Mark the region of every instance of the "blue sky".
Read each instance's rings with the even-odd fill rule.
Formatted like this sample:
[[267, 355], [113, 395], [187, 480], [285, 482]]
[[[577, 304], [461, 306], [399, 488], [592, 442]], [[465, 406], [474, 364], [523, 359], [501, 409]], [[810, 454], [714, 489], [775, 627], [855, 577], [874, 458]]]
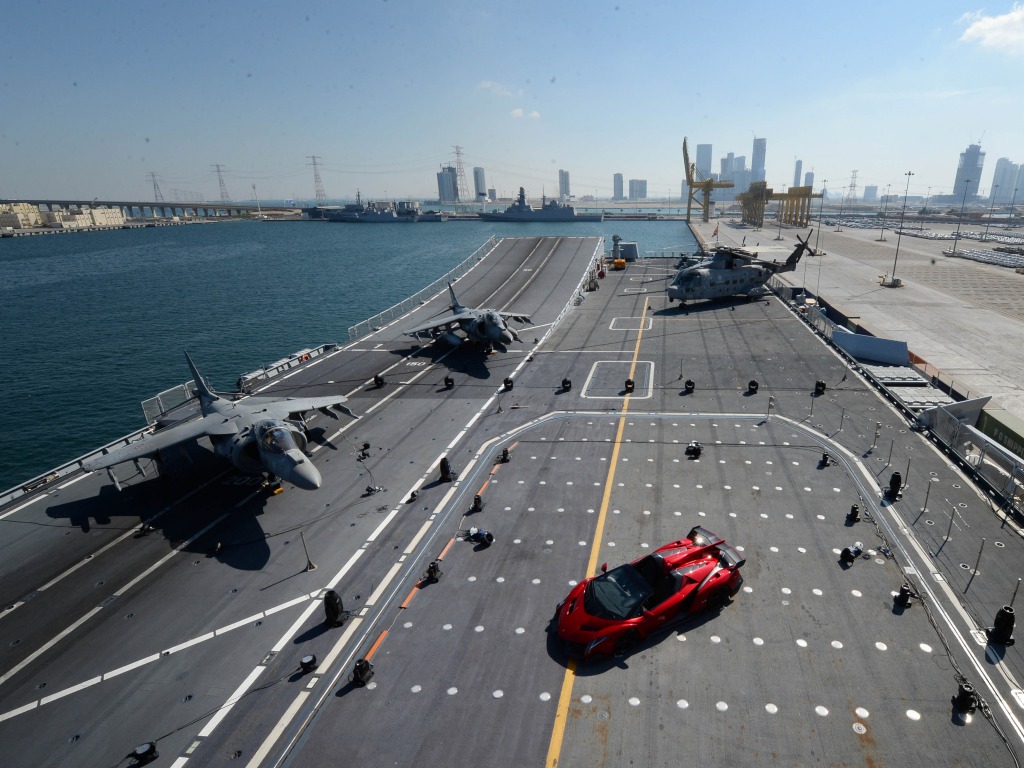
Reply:
[[1024, 163], [1024, 4], [1003, 0], [987, 5], [941, 0], [886, 2], [708, 2], [521, 0], [515, 2], [384, 0], [328, 3], [228, 2], [123, 3], [51, 1], [8, 3], [0, 30], [0, 198], [61, 196], [151, 199], [150, 171], [157, 171], [164, 197], [220, 197], [213, 163], [223, 164], [231, 198], [249, 201], [254, 183], [260, 198], [313, 198], [313, 175], [306, 156], [318, 155], [328, 197], [436, 197], [436, 170], [462, 145], [466, 167], [484, 166], [490, 186], [509, 196], [522, 184], [532, 194], [557, 192], [558, 169], [570, 170], [573, 194], [610, 195], [613, 172], [648, 180], [649, 197], [678, 196], [684, 174], [681, 141], [713, 144], [715, 162], [729, 150], [750, 160], [753, 136], [767, 137], [767, 181], [777, 188], [792, 182], [795, 157], [838, 192], [858, 169], [858, 183], [902, 190], [912, 170], [910, 194], [951, 193], [959, 152], [980, 138], [987, 155], [981, 188], [988, 189], [997, 157]]

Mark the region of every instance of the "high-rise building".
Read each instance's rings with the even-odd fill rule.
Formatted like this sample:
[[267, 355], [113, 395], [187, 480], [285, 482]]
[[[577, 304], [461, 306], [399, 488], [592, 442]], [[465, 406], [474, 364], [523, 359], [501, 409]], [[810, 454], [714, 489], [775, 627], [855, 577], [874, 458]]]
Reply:
[[766, 138], [754, 138], [753, 143], [751, 170], [751, 182], [765, 181]]
[[620, 172], [613, 175], [613, 193], [612, 200], [623, 200], [623, 176]]
[[647, 198], [647, 180], [630, 179], [628, 183], [629, 197], [630, 200], [642, 200]]
[[961, 198], [965, 192], [968, 197], [976, 196], [978, 192], [985, 154], [979, 144], [971, 144], [960, 156], [952, 194], [956, 198]]
[[811, 187], [813, 188], [814, 184], [815, 176], [813, 171], [804, 173], [804, 186]]
[[569, 171], [560, 169], [558, 173], [559, 183], [559, 198], [563, 199], [567, 199], [571, 196], [570, 189]]
[[455, 167], [449, 164], [442, 166], [441, 171], [437, 173], [437, 177], [439, 202], [444, 203], [455, 203], [459, 202], [457, 172]]
[[481, 167], [474, 167], [473, 170], [475, 197], [478, 202], [484, 202], [487, 198], [487, 189], [485, 181], [485, 170]]
[[1014, 203], [1016, 198], [1024, 198], [1024, 194], [1014, 196], [1014, 189], [1023, 194], [1024, 189], [1020, 189], [1024, 178], [1020, 172], [1021, 165], [1015, 164], [1008, 158], [999, 158], [996, 164], [989, 199], [995, 203]]
[[794, 177], [792, 187], [800, 186], [800, 182], [802, 174], [802, 160], [798, 159], [795, 162]]
[[878, 200], [878, 185], [865, 185], [863, 195], [863, 199], [866, 203]]
[[712, 144], [698, 144], [696, 147], [696, 160], [695, 164], [698, 171], [705, 179], [711, 178], [712, 158]]

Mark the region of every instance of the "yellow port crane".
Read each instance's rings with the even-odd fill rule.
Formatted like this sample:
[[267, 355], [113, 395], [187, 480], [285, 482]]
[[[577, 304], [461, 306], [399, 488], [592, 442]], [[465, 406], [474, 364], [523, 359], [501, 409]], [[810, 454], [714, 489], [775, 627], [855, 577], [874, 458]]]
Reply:
[[[694, 164], [690, 162], [686, 137], [684, 137], [683, 150], [686, 178], [689, 189], [689, 196], [687, 207], [686, 221], [690, 222], [692, 208], [694, 204], [702, 209], [702, 222], [709, 222], [711, 193], [713, 189], [734, 187], [733, 181], [726, 180], [718, 181], [704, 177], [703, 173], [698, 170]], [[700, 201], [696, 200], [698, 193], [703, 197]]]

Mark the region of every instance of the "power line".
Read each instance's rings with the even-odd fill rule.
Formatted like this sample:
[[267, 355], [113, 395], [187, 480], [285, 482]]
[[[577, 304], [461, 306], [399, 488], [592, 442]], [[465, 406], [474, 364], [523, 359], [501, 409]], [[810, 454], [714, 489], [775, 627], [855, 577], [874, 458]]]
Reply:
[[224, 202], [233, 202], [227, 190], [223, 175], [224, 166], [220, 164], [215, 164], [211, 166], [215, 169], [218, 176], [221, 199]]

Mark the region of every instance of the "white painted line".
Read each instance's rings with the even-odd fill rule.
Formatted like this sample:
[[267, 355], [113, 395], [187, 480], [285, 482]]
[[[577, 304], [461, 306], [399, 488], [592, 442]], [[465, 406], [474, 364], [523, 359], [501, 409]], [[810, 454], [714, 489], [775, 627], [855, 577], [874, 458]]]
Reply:
[[89, 473], [83, 473], [65, 483], [64, 483], [56, 487], [59, 490], [64, 489], [78, 482], [88, 476]]
[[365, 550], [359, 548], [337, 574], [327, 583], [326, 588], [329, 590], [334, 588], [347, 573], [357, 560], [361, 557]]
[[266, 757], [287, 726], [295, 716], [302, 705], [309, 696], [309, 691], [300, 691], [276, 724], [270, 731], [266, 738], [247, 765], [247, 768], [258, 766]]
[[275, 613], [306, 601], [310, 599], [309, 595], [304, 595], [269, 609], [264, 612], [265, 616], [269, 616]]
[[307, 608], [302, 613], [271, 650], [277, 654], [287, 646], [291, 638], [308, 619], [313, 612], [319, 607], [319, 603], [315, 602], [311, 602]]
[[245, 694], [266, 668], [265, 666], [259, 665], [253, 670], [219, 710], [213, 716], [210, 721], [197, 735], [202, 738], [208, 737], [228, 714], [233, 707]]
[[422, 525], [420, 530], [412, 539], [407, 547], [403, 552], [403, 555], [409, 555], [414, 551], [419, 542], [432, 525], [432, 521], [428, 520]]
[[172, 762], [171, 768], [183, 768], [187, 763], [189, 758], [181, 756], [173, 764]]
[[99, 606], [94, 608], [27, 657], [21, 662], [2, 676], [0, 676], [0, 685], [5, 682], [18, 672], [36, 659], [95, 615], [102, 610]]
[[66, 689], [42, 698], [39, 702], [40, 706], [44, 705], [61, 698], [101, 682], [102, 676], [97, 676], [88, 680]]
[[34, 709], [39, 705], [37, 701], [34, 701], [30, 703], [6, 713], [0, 714], [0, 722], [17, 716]]
[[41, 494], [28, 501], [12, 509], [0, 516], [0, 520], [4, 519], [29, 506], [46, 497], [48, 494]]
[[397, 507], [388, 514], [373, 533], [367, 538], [367, 542], [373, 542], [394, 518], [400, 509]]
[[368, 607], [373, 606], [397, 574], [402, 567], [402, 563], [395, 563], [388, 572], [366, 602], [364, 606]]
[[215, 637], [215, 633], [211, 631], [203, 635], [193, 638], [163, 651], [163, 655], [169, 655], [180, 651]]
[[150, 663], [157, 661], [160, 657], [160, 653], [155, 653], [102, 675], [103, 679], [106, 680], [120, 675]]

